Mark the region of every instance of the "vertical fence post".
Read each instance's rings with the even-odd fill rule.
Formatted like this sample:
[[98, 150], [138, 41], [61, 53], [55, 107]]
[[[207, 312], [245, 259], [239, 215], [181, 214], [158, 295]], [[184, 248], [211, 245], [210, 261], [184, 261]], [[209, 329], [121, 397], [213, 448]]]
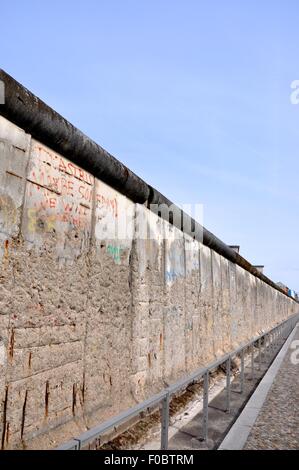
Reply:
[[267, 334], [267, 359], [269, 362], [271, 354], [270, 351], [270, 334]]
[[261, 354], [261, 339], [260, 337], [258, 341], [259, 355], [259, 369], [261, 372], [261, 359], [262, 361]]
[[168, 393], [164, 398], [162, 402], [161, 423], [161, 450], [167, 450], [168, 448], [168, 440], [169, 420], [169, 408], [170, 398]]
[[251, 378], [253, 382], [254, 379], [254, 343], [252, 343], [251, 348]]
[[203, 439], [206, 443], [208, 440], [208, 416], [209, 396], [209, 371], [207, 371], [204, 375], [204, 387], [203, 408]]
[[231, 357], [229, 357], [226, 362], [226, 405], [226, 412], [229, 413], [230, 413], [231, 409], [230, 403], [231, 399]]
[[243, 393], [244, 391], [244, 349], [242, 349], [241, 354], [241, 375], [240, 379], [241, 383], [240, 392]]

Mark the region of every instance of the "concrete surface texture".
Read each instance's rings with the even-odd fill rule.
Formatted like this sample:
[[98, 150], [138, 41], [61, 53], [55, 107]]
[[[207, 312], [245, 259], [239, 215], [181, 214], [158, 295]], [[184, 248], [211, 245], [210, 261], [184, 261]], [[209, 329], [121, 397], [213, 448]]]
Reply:
[[[189, 237], [159, 218], [142, 205], [135, 203], [34, 139], [21, 129], [0, 116], [0, 436], [2, 448], [52, 448], [105, 419], [139, 402], [181, 376], [225, 353], [287, 318], [296, 312], [297, 304], [259, 279]], [[137, 237], [142, 220], [151, 237]]]

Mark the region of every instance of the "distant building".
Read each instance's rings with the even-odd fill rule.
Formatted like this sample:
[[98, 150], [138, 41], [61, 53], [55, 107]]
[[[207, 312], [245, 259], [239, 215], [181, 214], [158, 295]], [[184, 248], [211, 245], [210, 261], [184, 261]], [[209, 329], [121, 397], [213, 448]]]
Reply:
[[264, 271], [265, 266], [263, 265], [257, 265], [253, 266], [260, 272], [263, 273]]
[[291, 297], [299, 301], [299, 297], [298, 293], [291, 289], [281, 282], [278, 282], [277, 285], [280, 288]]
[[297, 295], [295, 291], [291, 289], [288, 290], [288, 295], [293, 298], [295, 299], [298, 297], [296, 297]]
[[286, 285], [281, 282], [277, 282], [277, 286], [280, 288], [287, 294], [289, 293], [289, 289]]

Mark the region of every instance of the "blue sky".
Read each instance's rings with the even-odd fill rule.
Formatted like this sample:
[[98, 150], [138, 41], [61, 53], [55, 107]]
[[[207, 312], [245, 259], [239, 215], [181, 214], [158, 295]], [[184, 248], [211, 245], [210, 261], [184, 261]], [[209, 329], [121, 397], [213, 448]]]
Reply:
[[204, 225], [227, 243], [241, 245], [241, 254], [254, 264], [266, 264], [265, 273], [275, 281], [282, 281], [299, 291], [298, 151], [299, 139], [299, 107], [290, 103], [291, 82], [299, 78], [298, 43], [299, 0], [246, 0], [184, 0], [86, 0], [12, 1], [1, 3], [1, 65], [4, 69], [142, 177], [176, 203], [204, 203]]

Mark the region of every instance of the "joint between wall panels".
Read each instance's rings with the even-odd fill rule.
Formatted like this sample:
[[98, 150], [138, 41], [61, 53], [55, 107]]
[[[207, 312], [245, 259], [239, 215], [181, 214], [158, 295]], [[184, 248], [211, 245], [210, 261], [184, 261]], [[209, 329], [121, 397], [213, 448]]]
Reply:
[[26, 192], [27, 188], [28, 180], [28, 176], [30, 164], [31, 155], [32, 141], [32, 136], [30, 136], [29, 144], [27, 150], [28, 154], [25, 177], [25, 182], [23, 190], [23, 196], [22, 198], [23, 202], [21, 210], [21, 214], [19, 232], [19, 237], [22, 237], [22, 227], [24, 215], [25, 205]]

